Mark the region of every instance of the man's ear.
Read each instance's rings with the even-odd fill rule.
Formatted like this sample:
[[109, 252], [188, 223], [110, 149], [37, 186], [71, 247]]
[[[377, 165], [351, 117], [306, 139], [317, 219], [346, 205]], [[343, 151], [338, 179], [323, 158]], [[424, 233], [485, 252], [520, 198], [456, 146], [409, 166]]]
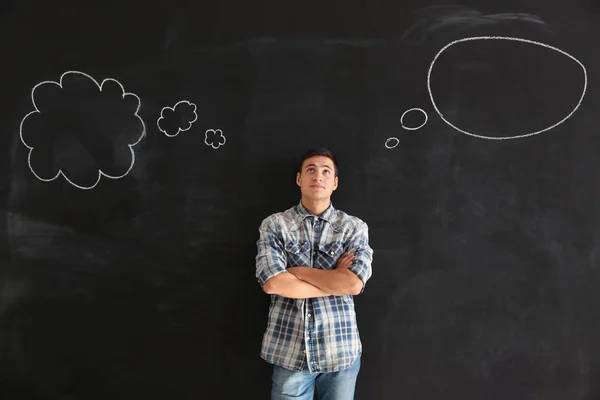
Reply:
[[302, 175], [298, 172], [296, 175], [296, 182], [297, 186], [301, 187], [299, 186], [301, 186], [300, 183], [300, 175]]
[[333, 191], [335, 191], [337, 189], [338, 185], [338, 178], [337, 175], [334, 179]]

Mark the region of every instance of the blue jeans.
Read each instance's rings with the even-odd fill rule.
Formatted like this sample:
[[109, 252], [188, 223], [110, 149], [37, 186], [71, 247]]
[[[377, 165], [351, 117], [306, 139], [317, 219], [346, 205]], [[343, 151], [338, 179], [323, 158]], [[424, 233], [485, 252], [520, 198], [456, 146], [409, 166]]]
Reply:
[[274, 365], [272, 380], [271, 400], [286, 400], [290, 399], [305, 400], [313, 400], [315, 391], [315, 388], [320, 400], [352, 400], [354, 397], [355, 383], [360, 369], [361, 361], [360, 355], [352, 366], [344, 370], [338, 372], [312, 373], [308, 370], [307, 361], [302, 371], [293, 371]]

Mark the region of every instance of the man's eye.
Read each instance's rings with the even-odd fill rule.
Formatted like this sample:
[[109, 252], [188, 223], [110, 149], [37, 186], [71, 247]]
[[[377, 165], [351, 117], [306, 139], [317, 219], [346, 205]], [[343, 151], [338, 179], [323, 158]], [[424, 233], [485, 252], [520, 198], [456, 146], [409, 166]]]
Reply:
[[326, 170], [323, 172], [328, 174], [331, 172], [328, 170]]

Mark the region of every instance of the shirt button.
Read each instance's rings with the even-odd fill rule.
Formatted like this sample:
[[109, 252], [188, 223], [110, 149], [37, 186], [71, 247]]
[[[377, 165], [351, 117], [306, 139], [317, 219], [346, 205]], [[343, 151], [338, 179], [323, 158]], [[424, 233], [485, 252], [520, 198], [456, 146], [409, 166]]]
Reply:
[[309, 319], [311, 316], [311, 314], [309, 312], [308, 315]]

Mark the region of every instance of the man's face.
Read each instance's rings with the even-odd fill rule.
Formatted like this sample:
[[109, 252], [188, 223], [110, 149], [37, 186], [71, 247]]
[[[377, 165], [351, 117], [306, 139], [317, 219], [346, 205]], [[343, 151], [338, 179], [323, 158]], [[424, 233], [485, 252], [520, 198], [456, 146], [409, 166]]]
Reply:
[[335, 175], [335, 167], [333, 162], [330, 158], [322, 156], [314, 156], [304, 160], [301, 170], [297, 175], [296, 183], [300, 188], [303, 197], [312, 200], [321, 200], [330, 198], [331, 194], [338, 187], [338, 179]]

